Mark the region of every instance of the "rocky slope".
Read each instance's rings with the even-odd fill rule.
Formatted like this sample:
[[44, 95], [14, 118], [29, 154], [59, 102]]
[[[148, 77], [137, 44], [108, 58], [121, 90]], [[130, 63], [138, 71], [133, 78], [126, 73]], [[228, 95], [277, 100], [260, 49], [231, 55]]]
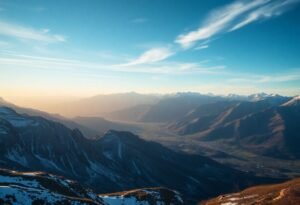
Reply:
[[203, 131], [207, 131], [214, 128], [221, 127], [227, 123], [241, 118], [246, 116], [263, 110], [268, 108], [272, 106], [268, 101], [263, 100], [263, 101], [254, 102], [250, 102], [244, 101], [246, 102], [234, 101], [220, 101], [203, 105], [200, 106], [175, 123], [171, 124], [169, 127], [177, 132], [182, 135], [195, 134]]
[[219, 144], [226, 144], [236, 149], [246, 150], [254, 153], [271, 157], [289, 159], [300, 158], [300, 151], [296, 148], [300, 145], [299, 134], [300, 130], [299, 126], [300, 112], [300, 105], [298, 102], [298, 96], [284, 103], [279, 99], [266, 100], [250, 102], [228, 101], [222, 101], [205, 105], [199, 107], [188, 115], [175, 123], [169, 124], [170, 129], [182, 135], [191, 135], [195, 139], [208, 142], [215, 142]]
[[284, 183], [273, 185], [258, 186], [249, 188], [241, 192], [225, 195], [223, 195], [205, 202], [199, 203], [202, 205], [242, 205], [240, 204], [247, 205], [263, 205], [267, 204], [274, 205], [293, 205], [300, 204], [300, 179], [295, 179]]

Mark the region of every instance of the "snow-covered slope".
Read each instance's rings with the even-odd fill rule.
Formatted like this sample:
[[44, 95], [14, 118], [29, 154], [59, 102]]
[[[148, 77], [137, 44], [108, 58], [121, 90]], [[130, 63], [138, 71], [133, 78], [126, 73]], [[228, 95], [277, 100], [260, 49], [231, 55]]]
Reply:
[[0, 204], [24, 205], [39, 204], [68, 204], [72, 205], [79, 204], [106, 205], [103, 200], [91, 191], [83, 188], [77, 182], [65, 179], [51, 174], [47, 174], [42, 172], [19, 172], [0, 169]]
[[139, 189], [116, 193], [99, 195], [100, 198], [106, 203], [110, 205], [154, 205], [152, 204], [159, 205], [180, 205], [184, 204], [183, 199], [182, 199], [180, 194], [176, 191], [164, 188], [148, 188], [146, 189]]
[[92, 191], [83, 187], [75, 181], [70, 180], [54, 175], [41, 172], [20, 172], [2, 169], [0, 169], [0, 204], [23, 205], [41, 204], [54, 205], [64, 204], [69, 205], [146, 205], [182, 205], [183, 201], [180, 194], [178, 192], [164, 188], [157, 188], [139, 189], [130, 191], [100, 195], [99, 196]]
[[300, 96], [296, 96], [287, 102], [281, 105], [284, 106], [293, 106], [300, 105]]

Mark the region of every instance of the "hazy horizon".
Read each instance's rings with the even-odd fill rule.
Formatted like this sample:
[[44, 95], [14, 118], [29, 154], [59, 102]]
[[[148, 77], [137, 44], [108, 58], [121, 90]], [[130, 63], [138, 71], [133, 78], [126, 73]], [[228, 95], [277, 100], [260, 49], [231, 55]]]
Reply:
[[[123, 100], [126, 99], [132, 99], [129, 101], [135, 100], [139, 101], [137, 97], [129, 98], [133, 95], [136, 96], [147, 97], [151, 97], [159, 99], [166, 96], [170, 96], [182, 93], [189, 94], [187, 93], [211, 96], [230, 97], [230, 95], [236, 95], [241, 97], [245, 97], [253, 95], [261, 94], [272, 95], [280, 95], [279, 93], [269, 93], [261, 92], [245, 94], [228, 93], [226, 94], [206, 93], [187, 91], [182, 92], [162, 93], [141, 93], [132, 91], [130, 92], [116, 93], [112, 93], [98, 94], [90, 96], [46, 96], [26, 96], [28, 97], [20, 96], [12, 96], [8, 97], [0, 96], [4, 101], [21, 107], [35, 109], [46, 112], [54, 114], [58, 114], [67, 117], [75, 117], [80, 115], [72, 113], [75, 111], [67, 113], [65, 111], [69, 109], [69, 106], [74, 106], [74, 104], [86, 101], [92, 101], [95, 97], [95, 99], [99, 98], [105, 101], [109, 98], [115, 96], [124, 96]], [[93, 112], [94, 109], [103, 110], [107, 109], [107, 114], [113, 110], [114, 104], [123, 98], [113, 98], [109, 100], [109, 103], [103, 103], [108, 104], [108, 108], [105, 104], [105, 107], [101, 109], [102, 103], [98, 102], [97, 108], [86, 107], [86, 110]], [[287, 97], [295, 97], [292, 95], [281, 95]], [[95, 114], [89, 116], [99, 116], [96, 111]], [[122, 105], [122, 101], [117, 104]], [[128, 108], [133, 106], [132, 104], [128, 106]], [[135, 103], [138, 105], [144, 103]], [[155, 100], [154, 102], [149, 104], [155, 104]], [[117, 110], [121, 110], [117, 106]], [[104, 114], [99, 115], [104, 117]], [[127, 108], [125, 105], [124, 108]]]

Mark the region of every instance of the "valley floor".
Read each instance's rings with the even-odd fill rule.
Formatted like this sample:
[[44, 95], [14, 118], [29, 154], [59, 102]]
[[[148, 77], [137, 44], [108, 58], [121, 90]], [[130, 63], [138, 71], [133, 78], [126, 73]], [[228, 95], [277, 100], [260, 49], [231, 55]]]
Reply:
[[195, 154], [200, 154], [211, 158], [221, 163], [229, 165], [234, 168], [247, 172], [252, 172], [260, 176], [287, 178], [300, 177], [300, 160], [294, 159], [293, 160], [274, 158], [271, 157], [258, 155], [247, 151], [236, 146], [229, 146], [221, 141], [214, 141], [212, 142], [202, 141], [198, 139], [193, 135], [180, 136], [167, 129], [165, 124], [161, 123], [135, 123], [128, 123], [139, 128], [137, 132], [138, 135], [147, 140], [155, 141], [175, 150]]

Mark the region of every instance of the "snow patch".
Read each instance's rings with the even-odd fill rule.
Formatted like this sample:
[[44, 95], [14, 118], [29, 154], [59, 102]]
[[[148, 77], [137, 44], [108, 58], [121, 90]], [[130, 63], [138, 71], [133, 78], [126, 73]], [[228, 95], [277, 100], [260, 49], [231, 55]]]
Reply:
[[140, 170], [136, 164], [135, 161], [132, 161], [132, 162], [137, 174], [140, 175], [141, 175], [141, 171]]
[[[100, 198], [106, 203], [110, 205], [152, 205], [149, 202], [145, 201], [138, 201], [135, 197], [131, 197], [115, 196], [104, 196]], [[157, 201], [156, 205], [164, 205], [164, 203], [158, 202]]]
[[111, 160], [113, 160], [113, 157], [111, 152], [109, 151], [104, 151], [103, 153], [105, 157]]
[[23, 166], [27, 166], [28, 164], [27, 159], [22, 155], [15, 150], [12, 150], [10, 151], [5, 155], [7, 159], [11, 160], [12, 161], [16, 162], [21, 165]]
[[298, 102], [296, 101], [300, 101], [300, 95], [298, 96], [297, 96], [285, 103], [280, 106], [290, 106], [295, 104], [296, 103]]
[[221, 203], [221, 205], [238, 205], [238, 203], [234, 202], [224, 202], [226, 203]]
[[59, 171], [64, 172], [64, 171], [57, 166], [54, 162], [49, 160], [37, 155], [35, 155], [36, 159], [37, 157], [41, 163], [45, 166], [51, 168], [53, 168]]
[[4, 107], [0, 107], [0, 117], [1, 117], [6, 120], [10, 123], [15, 127], [20, 128], [30, 126], [38, 126], [39, 124], [38, 122], [32, 119], [28, 119], [30, 118], [19, 114], [8, 108]]

